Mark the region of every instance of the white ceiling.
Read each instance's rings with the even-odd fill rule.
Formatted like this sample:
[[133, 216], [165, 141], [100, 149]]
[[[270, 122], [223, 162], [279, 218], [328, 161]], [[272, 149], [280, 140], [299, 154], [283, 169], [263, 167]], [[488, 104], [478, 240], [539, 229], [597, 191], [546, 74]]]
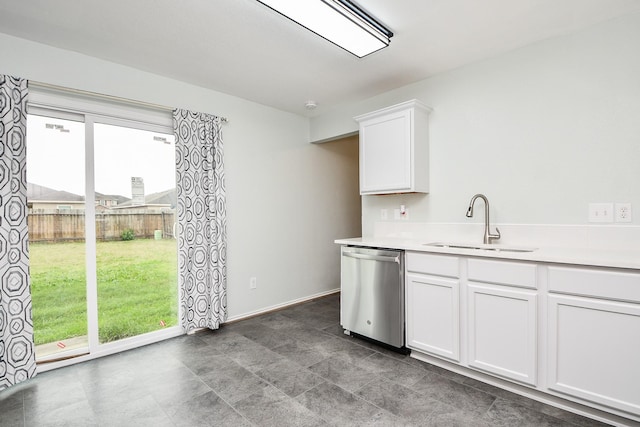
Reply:
[[[319, 114], [336, 105], [366, 98], [466, 64], [496, 55], [547, 38], [572, 32], [593, 24], [626, 14], [640, 12], [640, 0], [359, 0], [359, 4], [391, 29], [395, 34], [389, 47], [367, 57], [359, 59], [286, 19], [254, 0], [0, 0], [0, 32], [107, 60], [229, 94], [302, 115]], [[303, 109], [306, 100], [315, 100], [319, 107], [311, 113]]]

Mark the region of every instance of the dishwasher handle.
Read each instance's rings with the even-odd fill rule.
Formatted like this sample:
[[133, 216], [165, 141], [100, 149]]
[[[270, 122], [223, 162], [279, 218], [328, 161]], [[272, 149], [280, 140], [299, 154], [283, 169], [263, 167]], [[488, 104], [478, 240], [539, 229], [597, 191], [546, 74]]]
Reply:
[[348, 257], [365, 260], [370, 260], [386, 262], [391, 262], [400, 263], [400, 255], [394, 257], [392, 256], [384, 256], [376, 255], [362, 254], [354, 252], [343, 252], [342, 255]]

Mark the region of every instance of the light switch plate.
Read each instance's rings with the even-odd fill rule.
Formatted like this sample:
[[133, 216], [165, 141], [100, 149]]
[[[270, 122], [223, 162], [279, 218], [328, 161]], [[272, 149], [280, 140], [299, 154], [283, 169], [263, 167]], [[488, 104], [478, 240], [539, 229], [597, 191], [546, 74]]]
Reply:
[[614, 214], [614, 207], [613, 203], [590, 203], [589, 205], [588, 218], [590, 223], [608, 223], [613, 222]]

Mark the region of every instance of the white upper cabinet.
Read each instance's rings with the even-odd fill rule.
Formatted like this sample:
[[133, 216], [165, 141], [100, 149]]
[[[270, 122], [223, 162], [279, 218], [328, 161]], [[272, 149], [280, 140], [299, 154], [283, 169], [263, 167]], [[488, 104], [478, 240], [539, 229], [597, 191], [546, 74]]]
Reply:
[[417, 192], [426, 194], [429, 190], [429, 165], [428, 116], [432, 109], [416, 99], [356, 117], [359, 124], [360, 173], [360, 194], [381, 194]]

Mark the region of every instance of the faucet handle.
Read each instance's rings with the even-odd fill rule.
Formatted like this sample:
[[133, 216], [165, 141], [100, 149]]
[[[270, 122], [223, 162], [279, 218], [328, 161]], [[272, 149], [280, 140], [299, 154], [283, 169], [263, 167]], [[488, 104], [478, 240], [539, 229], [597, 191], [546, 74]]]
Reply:
[[493, 240], [499, 240], [501, 236], [500, 232], [497, 226], [496, 229], [496, 234], [489, 234], [489, 237], [490, 241]]

